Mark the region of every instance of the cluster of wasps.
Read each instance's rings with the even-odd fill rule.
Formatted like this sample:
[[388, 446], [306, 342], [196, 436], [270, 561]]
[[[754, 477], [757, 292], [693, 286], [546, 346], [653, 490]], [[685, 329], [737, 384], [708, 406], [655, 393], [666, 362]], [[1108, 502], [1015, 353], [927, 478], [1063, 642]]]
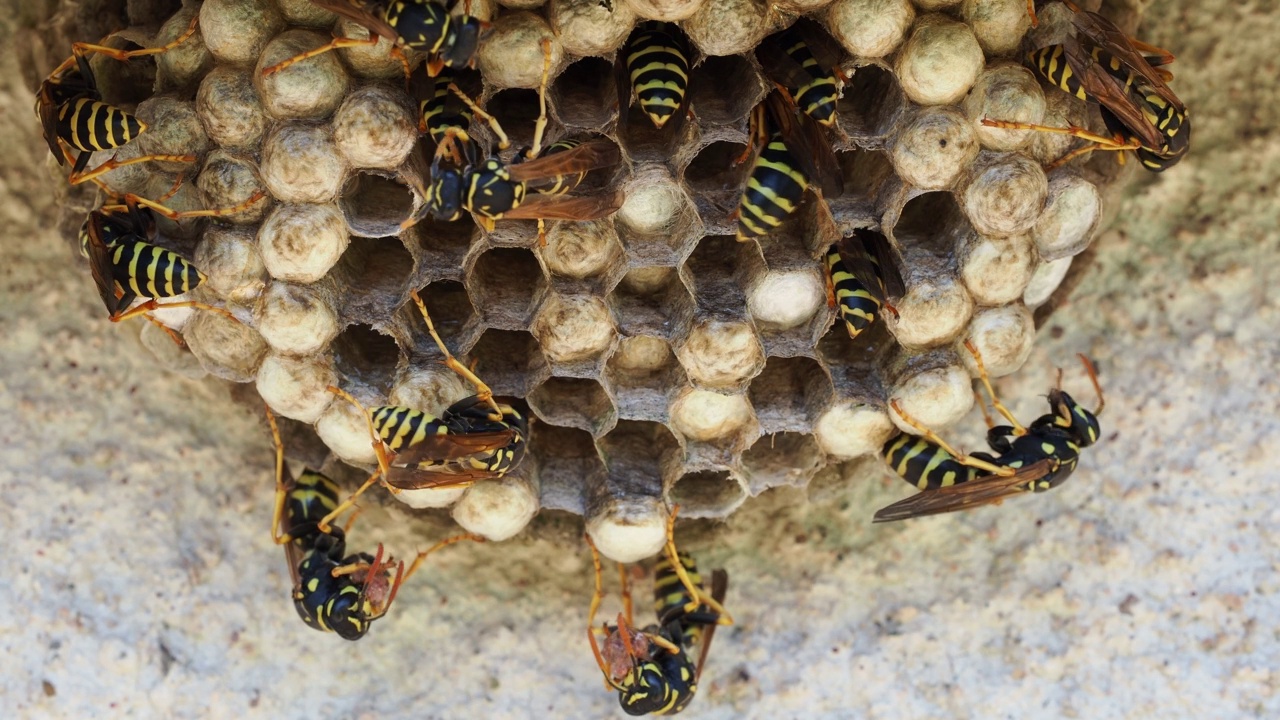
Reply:
[[[356, 512], [342, 526], [335, 524], [376, 483], [394, 492], [462, 487], [503, 477], [519, 467], [527, 451], [529, 419], [513, 405], [496, 401], [490, 387], [447, 349], [418, 293], [411, 294], [446, 365], [476, 390], [437, 415], [402, 406], [366, 407], [337, 386], [328, 389], [354, 405], [366, 420], [378, 469], [346, 499], [332, 480], [308, 468], [295, 478], [288, 468], [276, 419], [266, 411], [276, 451], [272, 539], [285, 549], [298, 615], [312, 627], [355, 641], [389, 610], [401, 586], [437, 549], [483, 537], [464, 533], [446, 538], [405, 564], [383, 551], [347, 553], [346, 539]], [[621, 192], [608, 188], [578, 194], [590, 172], [612, 172], [622, 161], [618, 146], [600, 136], [544, 142], [550, 46], [544, 42], [539, 114], [531, 146], [512, 153], [506, 132], [474, 100], [474, 58], [489, 25], [432, 0], [311, 0], [367, 29], [366, 38], [335, 37], [331, 42], [261, 70], [266, 76], [335, 49], [389, 41], [419, 102], [420, 130], [432, 143], [430, 187], [420, 188], [425, 201], [402, 229], [427, 219], [449, 223], [468, 213], [490, 232], [498, 220], [537, 219], [540, 242], [545, 242], [544, 221], [602, 219], [622, 206]], [[71, 163], [70, 183], [95, 182], [111, 199], [87, 218], [81, 232], [81, 246], [112, 322], [174, 307], [196, 307], [235, 318], [225, 309], [177, 298], [197, 288], [206, 277], [188, 260], [157, 243], [156, 214], [172, 219], [233, 216], [265, 198], [261, 192], [233, 207], [176, 212], [159, 199], [114, 194], [101, 177], [113, 169], [142, 162], [195, 163], [190, 155], [147, 155], [88, 166], [95, 152], [114, 152], [146, 130], [144, 123], [102, 99], [87, 58], [97, 53], [119, 61], [171, 51], [193, 36], [197, 19], [184, 34], [163, 46], [128, 50], [81, 42], [41, 85], [35, 106], [50, 150], [59, 163]], [[962, 453], [904, 411], [895, 397], [887, 403], [918, 435], [899, 435], [881, 451], [891, 469], [922, 492], [877, 511], [875, 522], [894, 521], [967, 509], [1058, 486], [1074, 472], [1081, 451], [1099, 440], [1103, 394], [1092, 363], [1080, 356], [1099, 401], [1091, 412], [1058, 386], [1048, 392], [1049, 412], [1025, 426], [997, 398], [977, 347], [966, 341], [991, 404], [1008, 425], [995, 425], [983, 403], [990, 452]], [[839, 66], [840, 50], [823, 34], [797, 24], [762, 41], [755, 54], [774, 88], [751, 113], [742, 192], [735, 213], [738, 241], [759, 240], [786, 223], [812, 189], [819, 202], [843, 194], [843, 181], [835, 154], [837, 103], [846, 79]], [[672, 507], [664, 552], [654, 571], [656, 624], [635, 625], [627, 569], [619, 564], [623, 609], [614, 623], [594, 624], [604, 594], [602, 561], [588, 537], [596, 581], [587, 626], [588, 642], [606, 684], [629, 715], [677, 714], [692, 701], [717, 626], [733, 623], [723, 604], [729, 576], [716, 569], [707, 590], [692, 557], [676, 549]], [[1072, 134], [1090, 142], [1058, 163], [1095, 150], [1133, 151], [1147, 170], [1163, 171], [1185, 156], [1191, 135], [1185, 108], [1167, 86], [1169, 53], [1129, 38], [1101, 16], [1072, 7], [1074, 35], [1061, 44], [1035, 50], [1026, 59], [1048, 82], [1097, 107], [1110, 134], [984, 119], [987, 126]], [[623, 129], [632, 103], [660, 134], [678, 134], [692, 113], [687, 85], [694, 55], [688, 39], [671, 23], [645, 22], [631, 34], [614, 63]], [[829, 304], [853, 341], [906, 292], [897, 255], [884, 234], [859, 228], [825, 252]], [[496, 146], [487, 152], [470, 130], [475, 119], [487, 126]], [[406, 50], [426, 58], [418, 71]]]

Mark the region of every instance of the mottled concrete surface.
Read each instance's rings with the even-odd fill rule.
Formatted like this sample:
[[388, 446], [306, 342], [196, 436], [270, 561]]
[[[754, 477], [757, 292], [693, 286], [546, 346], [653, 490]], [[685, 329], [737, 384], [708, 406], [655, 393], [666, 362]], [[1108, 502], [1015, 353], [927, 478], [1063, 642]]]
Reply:
[[[960, 516], [871, 528], [872, 510], [911, 491], [879, 471], [848, 482], [829, 475], [806, 493], [780, 490], [750, 502], [724, 526], [690, 526], [688, 550], [730, 571], [737, 626], [720, 633], [690, 717], [1047, 718], [1276, 717], [1277, 638], [1277, 403], [1280, 145], [1280, 104], [1273, 47], [1280, 34], [1280, 9], [1272, 0], [1160, 0], [1149, 7], [1148, 39], [1178, 51], [1176, 87], [1195, 113], [1195, 149], [1174, 172], [1138, 178], [1102, 244], [1098, 267], [1046, 329], [1025, 371], [998, 384], [1020, 417], [1038, 415], [1057, 363], [1067, 368], [1067, 387], [1082, 399], [1091, 395], [1071, 357], [1085, 351], [1097, 360], [1108, 394], [1104, 441], [1086, 455], [1074, 480], [1054, 493]], [[7, 232], [0, 251], [0, 539], [7, 561], [0, 599], [0, 692], [7, 717], [274, 718], [297, 717], [616, 717], [616, 699], [604, 691], [582, 635], [591, 566], [568, 517], [539, 521], [541, 539], [457, 548], [434, 559], [367, 639], [354, 645], [306, 629], [287, 600], [289, 573], [269, 537], [270, 453], [260, 419], [231, 400], [226, 385], [156, 371], [133, 326], [106, 324], [87, 273], [49, 228], [53, 214], [28, 93], [7, 50], [0, 68], [0, 217]], [[352, 541], [370, 547], [380, 538], [402, 554], [433, 540], [400, 511], [372, 510], [360, 519]], [[976, 413], [954, 435], [974, 447], [982, 424]]]

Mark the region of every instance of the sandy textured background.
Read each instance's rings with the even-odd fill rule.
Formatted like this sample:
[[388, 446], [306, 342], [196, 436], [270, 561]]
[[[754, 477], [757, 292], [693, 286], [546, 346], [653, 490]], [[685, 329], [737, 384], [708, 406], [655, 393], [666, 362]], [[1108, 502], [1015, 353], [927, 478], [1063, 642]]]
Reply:
[[[1280, 108], [1274, 42], [1280, 35], [1280, 9], [1273, 0], [1161, 0], [1151, 5], [1146, 38], [1179, 52], [1176, 87], [1195, 115], [1193, 154], [1171, 173], [1138, 178], [1103, 244], [1098, 268], [1047, 328], [1024, 372], [999, 384], [1017, 414], [1038, 416], [1056, 364], [1067, 366], [1069, 390], [1091, 397], [1072, 355], [1084, 351], [1096, 358], [1108, 393], [1104, 441], [1088, 453], [1072, 482], [1056, 492], [957, 517], [871, 528], [870, 513], [910, 489], [886, 476], [849, 483], [828, 474], [806, 493], [782, 489], [750, 502], [724, 527], [689, 526], [687, 548], [733, 575], [730, 602], [739, 625], [718, 635], [701, 693], [686, 716], [930, 718], [1277, 717], [1278, 594], [1277, 381], [1280, 275]], [[27, 717], [496, 717], [621, 717], [614, 696], [603, 691], [581, 631], [590, 590], [589, 560], [566, 516], [539, 521], [543, 538], [443, 553], [406, 587], [391, 615], [355, 645], [307, 629], [293, 614], [281, 551], [269, 543], [270, 453], [259, 417], [231, 401], [226, 385], [156, 372], [134, 326], [105, 323], [88, 274], [56, 235], [31, 103], [7, 48], [0, 63], [0, 449], [0, 542], [6, 560], [0, 610], [0, 715]], [[405, 513], [373, 510], [360, 520], [351, 539], [362, 547], [383, 540], [403, 554], [439, 536], [405, 533]], [[958, 438], [974, 446], [981, 423], [976, 412]]]

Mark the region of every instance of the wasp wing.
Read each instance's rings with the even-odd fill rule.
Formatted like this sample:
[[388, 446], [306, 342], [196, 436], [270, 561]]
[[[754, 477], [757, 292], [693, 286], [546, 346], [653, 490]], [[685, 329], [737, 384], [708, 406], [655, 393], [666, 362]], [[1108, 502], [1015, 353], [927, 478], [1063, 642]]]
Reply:
[[116, 293], [116, 283], [113, 270], [112, 251], [106, 244], [103, 237], [103, 223], [109, 218], [106, 214], [96, 211], [89, 214], [87, 250], [91, 273], [99, 294], [110, 315], [114, 317], [123, 309], [120, 297]]
[[[699, 655], [696, 667], [695, 682], [700, 679], [715, 631], [719, 627], [718, 623], [710, 623], [703, 629]], [[723, 602], [726, 595], [729, 580], [727, 572], [722, 569], [712, 571], [711, 582], [711, 597], [723, 607]]]
[[895, 255], [886, 237], [881, 233], [868, 229], [857, 229], [853, 235], [842, 239], [837, 246], [842, 262], [862, 285], [882, 302], [891, 298], [899, 298], [906, 294], [905, 283], [898, 268]]
[[1063, 44], [1069, 66], [1079, 77], [1084, 90], [1115, 115], [1138, 139], [1145, 148], [1160, 149], [1164, 147], [1168, 140], [1152, 123], [1143, 112], [1121, 80], [1115, 77], [1099, 64], [1074, 40], [1068, 39]]
[[1052, 464], [1048, 458], [1027, 466], [1008, 476], [990, 475], [969, 482], [921, 492], [885, 507], [875, 513], [873, 523], [898, 521], [919, 517], [955, 512], [998, 503], [1007, 498], [1027, 492], [1026, 484], [1049, 474]]
[[487, 432], [453, 433], [429, 435], [421, 441], [402, 449], [392, 460], [393, 467], [404, 467], [415, 469], [419, 463], [427, 461], [448, 462], [481, 453], [491, 452], [507, 446], [515, 439], [516, 434], [514, 430], [506, 429], [497, 431]]
[[607, 140], [598, 139], [582, 143], [571, 149], [540, 157], [517, 164], [508, 165], [506, 169], [512, 181], [523, 182], [563, 175], [574, 174], [616, 165], [621, 161], [621, 155], [618, 146]]
[[786, 51], [785, 35], [781, 34], [767, 37], [756, 49], [756, 56], [764, 73], [771, 81], [785, 86], [793, 91], [810, 83], [813, 79], [812, 75]]
[[1095, 12], [1074, 12], [1072, 21], [1078, 32], [1096, 44], [1150, 84], [1157, 94], [1181, 112], [1185, 111], [1184, 105], [1168, 86], [1161, 73], [1154, 68], [1148, 60], [1133, 44], [1128, 36], [1110, 21]]
[[415, 468], [391, 468], [388, 472], [387, 481], [390, 486], [401, 490], [444, 489], [462, 487], [468, 487], [479, 481], [491, 479], [497, 476], [494, 473], [479, 469], [460, 466], [455, 464], [441, 465], [437, 470], [427, 470]]
[[790, 153], [810, 180], [820, 186], [826, 197], [837, 197], [843, 194], [843, 181], [839, 166], [831, 147], [818, 124], [800, 111], [788, 93], [775, 89], [765, 99], [767, 113], [780, 133]]
[[394, 28], [375, 13], [370, 10], [370, 3], [353, 0], [312, 0], [312, 4], [341, 16], [364, 27], [373, 33], [383, 37], [396, 44], [400, 39], [400, 35]]
[[623, 194], [620, 190], [609, 193], [579, 196], [530, 195], [516, 208], [502, 214], [503, 219], [531, 219], [592, 220], [606, 217], [616, 212], [623, 204]]

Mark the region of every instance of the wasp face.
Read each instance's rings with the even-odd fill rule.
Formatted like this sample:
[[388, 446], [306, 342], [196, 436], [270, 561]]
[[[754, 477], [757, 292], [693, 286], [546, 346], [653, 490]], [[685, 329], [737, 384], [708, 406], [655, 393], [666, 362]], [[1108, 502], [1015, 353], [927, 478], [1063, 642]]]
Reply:
[[1087, 447], [1095, 443], [1100, 436], [1100, 425], [1096, 415], [1078, 403], [1066, 392], [1056, 389], [1049, 392], [1049, 401], [1054, 411], [1054, 425], [1065, 430], [1079, 447]]

